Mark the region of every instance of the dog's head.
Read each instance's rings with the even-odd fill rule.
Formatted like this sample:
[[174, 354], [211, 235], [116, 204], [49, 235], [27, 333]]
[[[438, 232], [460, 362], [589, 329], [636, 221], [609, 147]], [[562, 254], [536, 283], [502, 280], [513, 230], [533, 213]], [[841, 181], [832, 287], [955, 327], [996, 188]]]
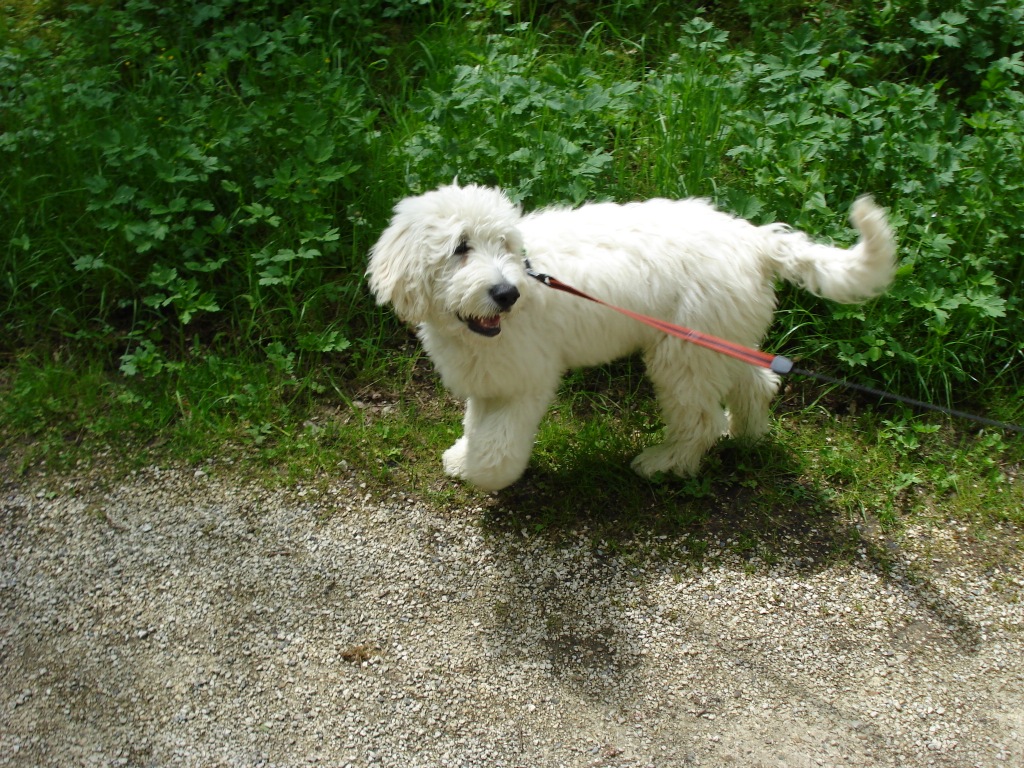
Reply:
[[500, 190], [473, 185], [461, 187], [453, 184], [422, 195], [402, 200], [395, 208], [391, 223], [371, 250], [367, 273], [369, 285], [380, 304], [391, 304], [400, 318], [413, 324], [426, 321], [460, 323], [469, 331], [488, 337], [501, 333], [501, 315], [510, 312], [519, 298], [525, 275], [521, 262], [523, 246], [517, 225], [521, 215], [519, 210]]

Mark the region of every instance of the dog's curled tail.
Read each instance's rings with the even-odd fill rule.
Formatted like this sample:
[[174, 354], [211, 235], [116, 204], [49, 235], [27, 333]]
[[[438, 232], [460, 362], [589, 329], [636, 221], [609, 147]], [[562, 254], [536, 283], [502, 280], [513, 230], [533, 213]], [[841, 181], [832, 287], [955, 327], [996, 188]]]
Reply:
[[802, 233], [777, 225], [772, 225], [774, 246], [769, 250], [776, 274], [785, 280], [802, 286], [816, 295], [842, 303], [858, 303], [874, 297], [885, 291], [892, 282], [895, 272], [895, 241], [885, 213], [869, 196], [862, 196], [856, 200], [851, 209], [850, 220], [860, 234], [860, 240], [849, 250], [815, 243]]

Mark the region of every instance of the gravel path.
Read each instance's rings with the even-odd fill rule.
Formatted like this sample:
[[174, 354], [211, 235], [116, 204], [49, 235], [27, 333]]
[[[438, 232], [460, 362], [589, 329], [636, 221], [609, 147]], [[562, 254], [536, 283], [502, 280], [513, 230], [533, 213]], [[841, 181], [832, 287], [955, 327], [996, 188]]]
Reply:
[[527, 768], [625, 766], [1024, 766], [1024, 572], [973, 553], [958, 528], [912, 532], [891, 554], [896, 565], [886, 575], [866, 550], [855, 562], [817, 564], [807, 558], [770, 565], [741, 559], [714, 545], [698, 565], [644, 554], [641, 544], [622, 554], [595, 548], [585, 536], [555, 545], [545, 537], [486, 526], [478, 509], [442, 513], [399, 495], [380, 498], [345, 476], [319, 486], [271, 492], [227, 469], [148, 469], [109, 483], [88, 474], [0, 481], [0, 764], [23, 766], [446, 766]]

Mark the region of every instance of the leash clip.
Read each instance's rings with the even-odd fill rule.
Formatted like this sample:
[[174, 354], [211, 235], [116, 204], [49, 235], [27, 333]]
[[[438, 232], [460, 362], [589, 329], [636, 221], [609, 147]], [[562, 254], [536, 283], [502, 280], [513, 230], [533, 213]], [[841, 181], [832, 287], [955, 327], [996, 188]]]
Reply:
[[524, 258], [524, 263], [526, 274], [531, 277], [551, 287], [551, 279], [550, 275], [537, 272], [532, 267], [528, 258]]

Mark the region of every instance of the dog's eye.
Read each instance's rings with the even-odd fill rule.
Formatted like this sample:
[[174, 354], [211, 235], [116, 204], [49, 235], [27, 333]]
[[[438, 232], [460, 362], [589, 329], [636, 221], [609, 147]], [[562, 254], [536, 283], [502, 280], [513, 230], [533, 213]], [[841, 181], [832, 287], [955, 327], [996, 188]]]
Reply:
[[469, 243], [465, 240], [461, 240], [453, 251], [453, 255], [458, 256], [464, 256], [469, 252], [470, 248]]

